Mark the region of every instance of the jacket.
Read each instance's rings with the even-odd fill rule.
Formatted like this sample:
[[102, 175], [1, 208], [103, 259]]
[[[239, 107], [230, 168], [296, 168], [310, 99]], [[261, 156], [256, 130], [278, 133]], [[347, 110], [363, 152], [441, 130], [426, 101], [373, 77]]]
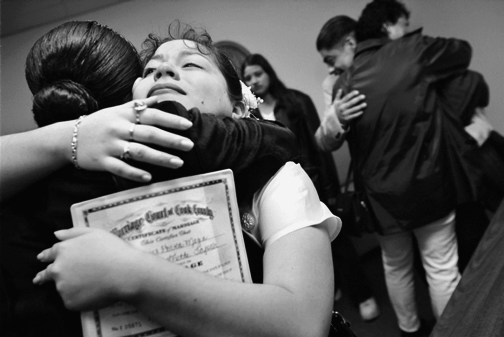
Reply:
[[[335, 90], [342, 88], [344, 94], [356, 89], [366, 96], [367, 107], [362, 116], [353, 123], [346, 135], [354, 167], [355, 185], [366, 193], [369, 203], [378, 223], [376, 230], [381, 234], [392, 234], [420, 227], [441, 218], [454, 209], [458, 196], [454, 188], [456, 184], [451, 177], [448, 141], [444, 133], [443, 104], [439, 97], [438, 87], [443, 80], [466, 71], [469, 65], [472, 51], [470, 45], [463, 40], [430, 37], [422, 35], [419, 29], [393, 41], [386, 38], [363, 41], [357, 45], [353, 66], [342, 74], [335, 85]], [[467, 147], [475, 146], [467, 136]]]

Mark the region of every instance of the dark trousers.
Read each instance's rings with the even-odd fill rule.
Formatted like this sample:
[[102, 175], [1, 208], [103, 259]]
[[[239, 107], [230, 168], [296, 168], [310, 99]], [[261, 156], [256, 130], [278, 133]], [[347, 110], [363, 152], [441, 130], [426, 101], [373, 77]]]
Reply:
[[457, 237], [459, 258], [458, 265], [460, 273], [462, 274], [466, 267], [471, 257], [478, 245], [484, 233], [488, 226], [490, 221], [482, 204], [475, 202], [460, 204], [456, 209], [456, 221], [455, 228]]

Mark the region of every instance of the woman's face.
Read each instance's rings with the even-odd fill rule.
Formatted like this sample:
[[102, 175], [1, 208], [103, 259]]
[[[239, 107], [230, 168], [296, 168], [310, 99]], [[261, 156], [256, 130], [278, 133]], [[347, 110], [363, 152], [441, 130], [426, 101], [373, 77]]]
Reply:
[[398, 20], [395, 24], [387, 23], [384, 24], [384, 28], [387, 32], [389, 38], [393, 40], [398, 39], [405, 35], [408, 32], [409, 28], [409, 21], [406, 17], [402, 16]]
[[198, 49], [195, 42], [187, 40], [174, 40], [162, 44], [144, 68], [143, 77], [138, 79], [133, 86], [133, 99], [139, 99], [158, 95], [158, 101], [172, 100], [181, 103], [186, 109], [197, 108], [203, 113], [210, 113], [218, 115], [232, 116], [233, 106], [229, 98], [227, 84], [224, 77], [212, 57], [201, 53]]
[[268, 92], [270, 84], [270, 79], [269, 75], [265, 72], [261, 66], [257, 65], [247, 65], [244, 70], [244, 81], [247, 86], [251, 87], [251, 89], [256, 95], [263, 96]]

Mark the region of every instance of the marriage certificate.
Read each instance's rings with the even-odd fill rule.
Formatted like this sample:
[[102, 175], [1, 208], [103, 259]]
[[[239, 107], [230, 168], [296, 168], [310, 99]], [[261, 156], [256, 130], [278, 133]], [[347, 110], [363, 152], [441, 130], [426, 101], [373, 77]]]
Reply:
[[[117, 193], [73, 205], [71, 209], [74, 227], [84, 226], [105, 229], [120, 237], [139, 249], [159, 256], [171, 263], [176, 263], [182, 266], [215, 276], [245, 282], [252, 282], [243, 241], [232, 170], [223, 170], [215, 172], [158, 183]], [[137, 309], [125, 303], [119, 303], [97, 311], [81, 313], [84, 337], [103, 337], [142, 336], [163, 337], [175, 335], [142, 315]]]

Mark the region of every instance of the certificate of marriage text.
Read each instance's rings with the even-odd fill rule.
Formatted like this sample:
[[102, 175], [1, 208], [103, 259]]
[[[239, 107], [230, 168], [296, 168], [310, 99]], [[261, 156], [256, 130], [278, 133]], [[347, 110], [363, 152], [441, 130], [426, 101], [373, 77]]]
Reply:
[[[242, 235], [232, 170], [225, 170], [216, 172], [159, 183], [117, 193], [73, 205], [71, 210], [74, 226], [82, 226], [106, 229], [120, 237], [139, 249], [157, 255], [170, 262], [216, 276], [243, 282], [251, 282], [251, 278]], [[97, 311], [82, 313], [83, 332], [85, 337], [104, 337], [141, 336], [163, 337], [175, 335], [144, 316], [133, 307], [125, 303], [119, 303]]]

